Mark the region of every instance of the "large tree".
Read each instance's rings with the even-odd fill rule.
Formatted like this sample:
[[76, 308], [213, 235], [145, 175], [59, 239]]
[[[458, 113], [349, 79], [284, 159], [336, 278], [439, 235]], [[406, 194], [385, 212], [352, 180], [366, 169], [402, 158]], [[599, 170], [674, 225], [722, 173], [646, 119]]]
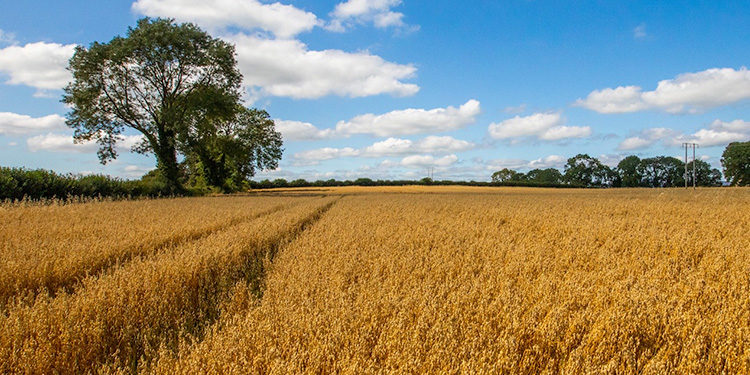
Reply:
[[724, 175], [731, 185], [742, 186], [750, 186], [750, 141], [746, 142], [733, 142], [729, 144], [723, 152], [721, 161], [724, 171]]
[[616, 184], [619, 176], [607, 166], [603, 164], [597, 159], [586, 154], [579, 154], [568, 159], [565, 168], [564, 179], [571, 184], [583, 186], [612, 186]]
[[155, 154], [158, 168], [174, 192], [180, 192], [178, 160], [178, 135], [186, 133], [189, 127], [199, 122], [194, 116], [210, 114], [219, 121], [231, 121], [240, 102], [240, 85], [242, 77], [236, 66], [234, 46], [212, 37], [191, 23], [176, 24], [173, 20], [144, 18], [138, 21], [137, 26], [128, 30], [126, 37], [117, 36], [107, 43], [94, 42], [87, 48], [78, 46], [68, 66], [74, 79], [65, 89], [63, 101], [72, 108], [67, 117], [67, 124], [75, 130], [76, 141], [96, 140], [99, 145], [98, 155], [101, 162], [105, 163], [117, 157], [116, 144], [126, 129], [132, 129], [143, 134], [143, 141], [132, 151]]
[[239, 107], [235, 116], [229, 119], [215, 118], [209, 116], [197, 117], [200, 121], [179, 135], [179, 148], [186, 155], [193, 166], [201, 170], [193, 172], [202, 174], [210, 185], [222, 188], [225, 192], [234, 191], [242, 187], [242, 182], [255, 173], [256, 169], [275, 169], [282, 154], [282, 143], [281, 134], [275, 131], [274, 122], [266, 111]]
[[[721, 172], [715, 168], [711, 168], [710, 164], [701, 160], [695, 160], [695, 173], [696, 177], [695, 180], [697, 186], [721, 186]], [[688, 176], [688, 183], [692, 185], [693, 177], [693, 161], [691, 161], [687, 164]]]
[[657, 156], [655, 157], [642, 159], [638, 167], [638, 172], [642, 177], [642, 182], [644, 186], [653, 187], [672, 187], [679, 186], [684, 184], [684, 173], [685, 163], [676, 158], [664, 156]]
[[642, 176], [639, 172], [638, 168], [642, 160], [638, 156], [630, 155], [621, 160], [617, 166], [616, 170], [620, 178], [621, 186], [626, 187], [637, 187], [642, 185]]
[[531, 182], [549, 184], [559, 184], [563, 181], [563, 177], [559, 170], [552, 168], [545, 169], [534, 169], [530, 171], [526, 174], [526, 179]]

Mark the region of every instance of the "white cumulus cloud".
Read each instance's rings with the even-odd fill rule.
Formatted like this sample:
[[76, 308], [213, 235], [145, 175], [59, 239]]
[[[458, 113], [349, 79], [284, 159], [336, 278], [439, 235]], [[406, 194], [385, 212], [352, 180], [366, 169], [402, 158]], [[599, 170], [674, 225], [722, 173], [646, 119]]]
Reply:
[[295, 163], [298, 165], [311, 165], [316, 164], [321, 161], [345, 157], [360, 156], [360, 150], [349, 147], [341, 148], [324, 147], [317, 149], [305, 151], [294, 154]]
[[72, 78], [70, 73], [66, 70], [69, 59], [73, 56], [76, 45], [72, 44], [66, 45], [54, 43], [36, 42], [21, 46], [13, 45], [0, 49], [0, 72], [9, 76], [5, 84], [25, 85], [42, 90], [53, 90], [62, 89]]
[[728, 122], [723, 121], [716, 119], [710, 124], [710, 130], [742, 133], [750, 133], [750, 121], [746, 121], [738, 119]]
[[485, 163], [485, 170], [497, 171], [505, 168], [514, 169], [541, 169], [554, 167], [557, 168], [561, 167], [566, 163], [567, 159], [559, 155], [547, 155], [549, 156], [539, 158], [534, 160], [529, 160], [516, 158], [498, 159], [491, 160]]
[[56, 114], [35, 118], [30, 116], [7, 112], [0, 112], [0, 134], [7, 135], [21, 135], [59, 130], [65, 129], [65, 118]]
[[278, 120], [274, 120], [276, 130], [280, 132], [285, 140], [314, 140], [329, 139], [335, 135], [333, 129], [320, 129], [310, 123], [306, 122], [286, 120]]
[[645, 129], [635, 136], [627, 138], [618, 145], [618, 150], [626, 151], [646, 148], [661, 140], [675, 136], [677, 132], [671, 129], [658, 127], [660, 128], [653, 128]]
[[675, 130], [667, 128], [652, 128], [641, 131], [638, 135], [627, 138], [620, 143], [618, 147], [619, 150], [631, 150], [647, 148], [661, 141], [665, 146], [670, 147], [678, 146], [685, 142], [696, 143], [701, 147], [706, 147], [723, 146], [733, 142], [741, 142], [750, 140], [750, 122], [740, 120], [736, 120], [729, 122], [722, 121], [717, 119], [710, 124], [709, 127], [701, 129], [689, 134], [681, 133]]
[[621, 142], [618, 146], [618, 150], [629, 150], [640, 149], [648, 147], [655, 143], [658, 140], [649, 139], [639, 136], [635, 136], [627, 138]]
[[658, 82], [656, 89], [644, 92], [640, 86], [623, 86], [592, 91], [585, 99], [577, 99], [576, 105], [601, 113], [625, 113], [646, 110], [659, 110], [671, 113], [693, 113], [738, 102], [743, 100], [750, 99], [750, 71], [743, 67], [736, 70], [732, 68], [714, 68], [698, 72], [681, 74], [674, 78]]
[[158, 17], [171, 17], [180, 22], [192, 22], [212, 30], [220, 30], [230, 27], [236, 27], [248, 30], [260, 29], [272, 32], [276, 36], [280, 38], [290, 38], [302, 32], [308, 32], [321, 23], [315, 14], [302, 10], [291, 5], [282, 4], [278, 2], [270, 3], [265, 3], [255, 0], [217, 0], [213, 1], [193, 0], [139, 0], [132, 4], [132, 9], [136, 12], [147, 16]]
[[545, 157], [533, 160], [528, 163], [529, 168], [540, 168], [559, 167], [565, 164], [567, 159], [559, 155], [550, 155]]
[[[72, 135], [50, 133], [36, 136], [27, 139], [27, 146], [31, 152], [43, 151], [67, 153], [94, 153], [98, 150], [98, 146], [95, 141], [79, 143], [75, 143]], [[118, 150], [123, 151], [129, 151], [135, 145], [141, 142], [143, 136], [139, 135], [127, 135], [119, 137], [121, 138], [117, 145]]]
[[378, 142], [366, 147], [360, 151], [360, 155], [366, 157], [373, 157], [394, 156], [407, 154], [428, 153], [440, 154], [467, 151], [477, 146], [470, 142], [453, 138], [449, 136], [429, 136], [417, 141], [412, 141], [407, 139], [391, 138]]
[[419, 154], [447, 154], [465, 151], [475, 148], [475, 144], [467, 141], [461, 140], [448, 136], [429, 136], [422, 139], [414, 141], [408, 139], [390, 138], [359, 149], [349, 147], [341, 148], [335, 148], [327, 147], [305, 151], [294, 154], [294, 158], [297, 164], [302, 165], [307, 165], [314, 164], [320, 161], [346, 157], [365, 157], [369, 158], [388, 157]]
[[537, 113], [527, 116], [516, 116], [498, 123], [493, 123], [488, 126], [489, 135], [494, 139], [504, 139], [534, 137], [541, 140], [551, 141], [572, 138], [584, 138], [591, 135], [591, 129], [587, 126], [582, 127], [576, 126], [563, 126], [564, 121], [560, 113]]
[[450, 106], [443, 108], [437, 108], [428, 110], [411, 108], [403, 110], [398, 110], [379, 115], [371, 114], [365, 114], [357, 116], [347, 121], [339, 121], [336, 126], [336, 131], [342, 135], [367, 134], [385, 137], [399, 135], [440, 132], [458, 129], [474, 122], [476, 117], [481, 112], [480, 103], [476, 100], [472, 99], [457, 108]]
[[370, 22], [379, 28], [396, 27], [404, 27], [405, 24], [403, 20], [404, 14], [399, 12], [392, 11], [391, 8], [395, 7], [401, 4], [402, 0], [347, 0], [336, 5], [330, 15], [332, 19], [330, 23], [326, 28], [332, 31], [344, 31], [348, 28], [357, 23], [362, 24]]
[[455, 155], [451, 154], [443, 157], [437, 158], [431, 155], [412, 155], [405, 157], [400, 161], [400, 165], [407, 167], [414, 168], [437, 167], [446, 167], [451, 165], [457, 162], [459, 158]]
[[677, 144], [684, 142], [696, 143], [702, 147], [723, 146], [733, 142], [741, 142], [750, 141], [750, 131], [740, 132], [712, 129], [708, 129], [701, 129], [691, 134], [685, 135], [681, 135], [674, 139], [672, 143]]
[[333, 49], [317, 51], [308, 49], [307, 45], [297, 40], [284, 40], [268, 39], [255, 35], [238, 34], [225, 39], [236, 45], [238, 64], [247, 87], [260, 89], [263, 94], [296, 98], [314, 99], [329, 95], [360, 97], [383, 94], [390, 94], [396, 96], [408, 96], [416, 94], [420, 89], [416, 84], [401, 82], [414, 76], [417, 69], [412, 65], [398, 64], [386, 61], [380, 57], [366, 52], [351, 53]]

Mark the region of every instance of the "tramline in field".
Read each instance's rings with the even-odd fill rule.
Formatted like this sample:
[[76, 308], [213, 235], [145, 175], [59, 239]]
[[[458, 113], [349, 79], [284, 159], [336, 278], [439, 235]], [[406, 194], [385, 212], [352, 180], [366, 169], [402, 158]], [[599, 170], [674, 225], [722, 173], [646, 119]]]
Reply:
[[[282, 196], [254, 196], [217, 199], [215, 209], [243, 218], [197, 238], [187, 239], [107, 266], [107, 271], [84, 278], [68, 292], [51, 295], [41, 294], [36, 301], [16, 299], [0, 315], [0, 372], [131, 372], [169, 374], [262, 372], [267, 373], [393, 372], [580, 373], [748, 372], [749, 366], [750, 277], [750, 189], [648, 190], [571, 190], [504, 188], [419, 187], [349, 188], [284, 191]], [[105, 218], [112, 213], [96, 203], [49, 208], [61, 222], [68, 217]], [[117, 202], [122, 213], [166, 202]], [[2, 215], [19, 217], [44, 207], [17, 207], [4, 210]], [[61, 246], [46, 251], [51, 260], [76, 256]], [[180, 204], [189, 210], [207, 203], [205, 199], [182, 199]], [[142, 237], [136, 232], [159, 234], [158, 229], [143, 225], [125, 237]], [[206, 220], [181, 228], [186, 231], [216, 227]], [[81, 249], [96, 236], [70, 238]], [[29, 230], [24, 222], [15, 221], [15, 232]], [[12, 246], [31, 246], [19, 239]]]

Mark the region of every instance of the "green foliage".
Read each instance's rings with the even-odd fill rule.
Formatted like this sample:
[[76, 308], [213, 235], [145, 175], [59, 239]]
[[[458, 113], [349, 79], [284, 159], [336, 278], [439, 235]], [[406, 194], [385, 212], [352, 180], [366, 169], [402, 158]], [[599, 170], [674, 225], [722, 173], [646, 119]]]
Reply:
[[[616, 171], [619, 175], [622, 187], [674, 187], [683, 186], [685, 182], [685, 164], [677, 158], [663, 156], [641, 159], [636, 156], [632, 155], [623, 159], [618, 165]], [[701, 186], [720, 186], [721, 182], [721, 172], [717, 169], [712, 169], [708, 163], [698, 160], [696, 163], [696, 185]], [[692, 184], [693, 161], [687, 164], [688, 170], [688, 183]]]
[[429, 178], [423, 178], [419, 180], [374, 180], [367, 178], [360, 178], [355, 180], [337, 180], [333, 179], [325, 180], [319, 180], [311, 182], [303, 179], [299, 179], [289, 182], [283, 179], [279, 179], [272, 181], [266, 179], [258, 182], [254, 181], [248, 181], [249, 188], [256, 189], [284, 188], [289, 187], [324, 187], [347, 186], [396, 186], [419, 185], [441, 185], [478, 186], [508, 186], [541, 187], [567, 188], [580, 186], [566, 184], [537, 182], [524, 180], [520, 181], [494, 182], [466, 181], [438, 180], [433, 180]]
[[664, 156], [657, 156], [655, 157], [642, 159], [637, 168], [637, 172], [642, 178], [642, 186], [653, 187], [672, 187], [684, 185], [684, 170], [685, 164], [677, 158]]
[[[712, 168], [707, 162], [700, 160], [695, 160], [695, 174], [696, 176], [695, 181], [697, 186], [721, 186], [721, 173], [717, 168]], [[688, 184], [691, 185], [693, 181], [692, 175], [693, 173], [693, 161], [691, 161], [687, 164], [688, 174]]]
[[554, 168], [549, 168], [545, 169], [534, 169], [528, 172], [525, 176], [525, 180], [532, 182], [548, 184], [561, 184], [563, 181], [563, 176], [560, 171]]
[[[492, 174], [492, 180], [494, 184], [506, 184], [523, 185], [523, 183], [552, 186], [563, 183], [569, 186], [590, 187], [672, 187], [684, 185], [684, 163], [673, 157], [660, 156], [642, 159], [634, 155], [629, 156], [620, 161], [616, 169], [612, 170], [597, 159], [585, 154], [578, 154], [567, 161], [564, 175], [554, 168], [530, 170], [526, 175], [506, 168]], [[696, 164], [696, 186], [721, 186], [721, 172], [717, 169], [712, 169], [708, 163], [698, 160]], [[690, 183], [692, 183], [692, 162], [688, 164]], [[745, 166], [750, 164], [747, 157]], [[749, 175], [745, 181], [750, 181]]]
[[723, 152], [721, 161], [724, 171], [724, 175], [731, 185], [738, 186], [750, 186], [750, 141], [746, 142], [733, 142], [729, 144]]
[[[375, 182], [372, 179], [368, 178], [358, 178], [358, 179], [354, 181], [354, 185], [363, 186], [375, 186]], [[429, 182], [431, 181], [429, 178], [426, 178], [428, 181], [425, 182]], [[422, 179], [423, 182], [426, 179]]]
[[73, 109], [67, 114], [67, 124], [75, 130], [75, 139], [79, 141], [96, 140], [99, 145], [98, 153], [101, 163], [117, 158], [116, 145], [127, 128], [137, 131], [144, 135], [144, 141], [135, 147], [133, 151], [154, 154], [159, 168], [171, 192], [180, 192], [179, 169], [177, 161], [177, 137], [206, 118], [233, 118], [235, 108], [239, 105], [241, 76], [236, 67], [234, 48], [231, 44], [210, 36], [193, 24], [175, 24], [171, 19], [140, 19], [135, 28], [129, 28], [126, 38], [118, 36], [107, 43], [94, 42], [87, 48], [79, 45], [68, 66], [74, 80], [65, 89], [63, 101]]
[[626, 157], [620, 161], [615, 171], [620, 175], [620, 182], [622, 187], [635, 187], [642, 186], [642, 176], [638, 170], [641, 160], [638, 156], [632, 155]]
[[153, 197], [169, 195], [169, 188], [162, 178], [146, 176], [141, 180], [132, 181], [119, 179], [101, 175], [78, 176], [69, 174], [61, 175], [54, 172], [41, 169], [35, 170], [28, 170], [21, 168], [14, 168], [0, 167], [0, 200], [45, 199], [67, 199], [71, 197], [117, 197], [122, 198], [144, 196]]
[[278, 161], [282, 155], [282, 143], [281, 134], [275, 131], [274, 123], [267, 111], [237, 107], [235, 116], [231, 118], [208, 117], [179, 136], [180, 148], [194, 164], [199, 165], [199, 170], [193, 167], [191, 173], [203, 175], [206, 183], [220, 188], [227, 193], [240, 190], [245, 180], [255, 174], [256, 169], [274, 169], [278, 167]]
[[579, 154], [569, 158], [565, 167], [564, 179], [567, 183], [575, 185], [591, 187], [608, 186], [613, 186], [618, 182], [619, 176], [607, 166], [603, 164], [597, 159], [585, 154]]
[[502, 169], [502, 170], [494, 172], [491, 177], [493, 183], [498, 183], [502, 182], [521, 181], [525, 181], [526, 179], [525, 175], [523, 174], [507, 168]]

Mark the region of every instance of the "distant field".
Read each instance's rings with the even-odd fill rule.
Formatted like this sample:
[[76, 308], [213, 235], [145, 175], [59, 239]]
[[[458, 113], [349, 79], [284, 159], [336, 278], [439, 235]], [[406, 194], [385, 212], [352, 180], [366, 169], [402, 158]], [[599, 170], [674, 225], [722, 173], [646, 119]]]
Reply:
[[357, 187], [256, 191], [246, 196], [85, 203], [60, 206], [0, 206], [0, 373], [279, 373], [590, 373], [750, 373], [750, 189], [731, 188], [681, 189], [621, 189], [601, 190], [408, 186], [367, 188]]

